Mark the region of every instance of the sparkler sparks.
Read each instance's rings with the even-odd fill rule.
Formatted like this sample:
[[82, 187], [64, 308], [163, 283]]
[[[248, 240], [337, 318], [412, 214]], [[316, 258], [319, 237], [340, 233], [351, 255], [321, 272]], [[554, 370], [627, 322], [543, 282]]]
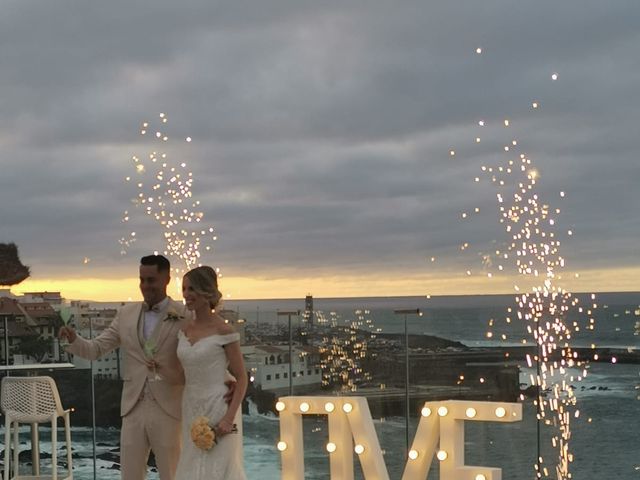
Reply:
[[[536, 354], [527, 357], [527, 366], [536, 368], [536, 373], [531, 375], [531, 382], [537, 389], [536, 405], [538, 422], [551, 431], [551, 444], [557, 452], [557, 463], [551, 470], [558, 480], [571, 479], [570, 465], [573, 460], [573, 453], [570, 448], [571, 420], [581, 418], [573, 385], [587, 375], [587, 360], [580, 359], [572, 347], [572, 338], [582, 327], [574, 318], [589, 319], [585, 329], [593, 330], [595, 321], [592, 313], [597, 306], [594, 295], [592, 305], [584, 309], [579, 304], [578, 299], [560, 285], [563, 270], [567, 265], [560, 251], [560, 228], [557, 221], [560, 210], [542, 201], [537, 184], [541, 179], [541, 173], [525, 153], [514, 153], [520, 148], [518, 140], [512, 137], [495, 145], [502, 150], [501, 161], [498, 165], [481, 167], [482, 174], [495, 189], [497, 202], [499, 223], [509, 239], [491, 252], [478, 252], [482, 267], [466, 269], [466, 277], [472, 277], [481, 273], [488, 279], [513, 271], [533, 286], [529, 292], [514, 284], [516, 307], [508, 309], [507, 324], [517, 321], [524, 323], [530, 338], [519, 339], [522, 346], [533, 343], [536, 347]], [[477, 119], [477, 127], [487, 129], [488, 136], [498, 131], [495, 127], [500, 126], [500, 137], [513, 129], [514, 121], [503, 117], [501, 121], [496, 119]], [[485, 338], [505, 342], [508, 335], [495, 333], [496, 323], [492, 318]], [[541, 454], [535, 467], [537, 478], [548, 477], [550, 470]], [[472, 219], [466, 212], [461, 212], [458, 218], [466, 222]], [[540, 107], [537, 99], [528, 103], [534, 111]], [[469, 249], [469, 242], [462, 242], [459, 251]], [[480, 137], [476, 131], [473, 136], [476, 145], [480, 144]], [[473, 182], [480, 183], [481, 177], [476, 175]], [[550, 79], [557, 80], [559, 74], [553, 73]], [[573, 235], [573, 230], [565, 230], [568, 237]], [[450, 145], [451, 153], [455, 152], [455, 145]], [[560, 192], [560, 198], [564, 200], [565, 192]], [[477, 215], [480, 211], [477, 206], [474, 211]]]
[[[573, 454], [570, 449], [571, 419], [580, 417], [572, 384], [583, 379], [587, 374], [586, 365], [571, 348], [571, 340], [574, 333], [580, 330], [578, 322], [569, 320], [569, 316], [578, 310], [578, 299], [559, 285], [560, 272], [565, 266], [565, 260], [560, 251], [560, 243], [555, 216], [561, 210], [542, 202], [537, 189], [537, 181], [540, 177], [539, 171], [532, 167], [532, 161], [525, 155], [520, 155], [519, 162], [510, 160], [506, 164], [482, 169], [498, 190], [496, 194], [500, 224], [511, 238], [504, 251], [496, 250], [496, 257], [512, 260], [519, 275], [534, 280], [535, 285], [530, 293], [519, 293], [515, 298], [517, 306], [516, 315], [518, 320], [524, 322], [536, 345], [537, 353], [533, 358], [527, 357], [528, 366], [537, 366], [537, 373], [531, 377], [532, 384], [538, 388], [538, 395], [535, 403], [538, 409], [538, 421], [550, 428], [556, 427], [557, 431], [551, 435], [551, 444], [559, 452], [554, 476], [561, 480], [571, 478], [570, 464], [573, 460]], [[548, 475], [549, 470], [544, 464], [544, 460], [541, 456], [535, 468], [538, 479]], [[491, 256], [486, 254], [482, 257], [483, 267], [491, 267]], [[589, 328], [593, 328], [592, 310], [588, 308]], [[489, 330], [486, 338], [494, 338], [493, 332]], [[580, 375], [570, 375], [573, 370], [580, 370]], [[502, 341], [507, 339], [506, 335], [501, 335]], [[490, 329], [495, 325], [492, 319]], [[507, 322], [512, 322], [509, 315]]]
[[[132, 159], [135, 175], [124, 178], [127, 183], [135, 183], [137, 190], [136, 198], [131, 199], [137, 210], [141, 210], [155, 221], [162, 228], [163, 254], [177, 261], [173, 263], [173, 269], [176, 274], [181, 274], [198, 265], [201, 257], [201, 249], [212, 250], [209, 241], [216, 241], [213, 226], [204, 226], [204, 216], [199, 200], [194, 200], [192, 187], [194, 182], [193, 173], [189, 171], [184, 161], [172, 161], [164, 149], [170, 138], [164, 130], [168, 120], [166, 113], [159, 113], [159, 120], [162, 126], [156, 130], [152, 137], [152, 141], [162, 143], [161, 148], [152, 150], [142, 157], [134, 155]], [[119, 239], [123, 256], [136, 240], [136, 231], [131, 231], [128, 236]], [[140, 135], [145, 136], [153, 129], [149, 122], [143, 122]], [[122, 223], [128, 223], [131, 219], [129, 212], [125, 211], [122, 217]], [[186, 137], [185, 142], [190, 143], [192, 137]]]

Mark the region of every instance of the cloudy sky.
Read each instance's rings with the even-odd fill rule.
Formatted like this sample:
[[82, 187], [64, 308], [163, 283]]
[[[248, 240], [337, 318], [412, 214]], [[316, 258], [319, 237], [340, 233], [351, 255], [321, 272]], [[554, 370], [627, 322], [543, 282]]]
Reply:
[[[498, 220], [496, 186], [481, 166], [501, 165], [525, 152], [539, 173], [535, 190], [545, 203], [561, 209], [556, 225], [567, 267], [566, 287], [578, 291], [640, 290], [639, 156], [640, 6], [637, 0], [445, 1], [279, 1], [111, 1], [107, 2], [3, 0], [0, 21], [0, 242], [17, 242], [23, 262], [31, 266], [33, 278], [13, 290], [61, 290], [66, 297], [117, 300], [135, 296], [138, 257], [163, 247], [162, 228], [131, 203], [138, 191], [125, 177], [137, 175], [131, 157], [164, 147], [172, 162], [185, 162], [194, 179], [193, 190], [207, 225], [214, 225], [218, 238], [201, 259], [222, 269], [224, 291], [236, 298], [318, 296], [409, 295], [510, 292], [518, 279], [507, 273], [488, 278], [486, 255], [510, 240]], [[163, 147], [139, 132], [144, 121], [158, 125], [160, 112], [170, 120], [162, 127], [170, 138]], [[138, 239], [123, 256], [118, 240], [134, 230]], [[130, 211], [129, 223], [121, 223], [123, 211]]]

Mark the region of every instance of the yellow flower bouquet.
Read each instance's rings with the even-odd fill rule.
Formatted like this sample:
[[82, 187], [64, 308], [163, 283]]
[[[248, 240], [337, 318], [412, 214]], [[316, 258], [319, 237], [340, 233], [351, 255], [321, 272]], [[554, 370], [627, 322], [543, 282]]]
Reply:
[[[209, 419], [205, 416], [197, 416], [191, 424], [190, 435], [192, 440], [196, 447], [206, 451], [210, 450], [217, 443], [219, 435], [217, 429], [209, 424]], [[237, 432], [236, 426], [234, 423], [232, 432]]]
[[209, 424], [209, 419], [203, 416], [199, 416], [192, 422], [190, 433], [192, 440], [197, 447], [203, 450], [210, 450], [214, 445], [217, 442], [215, 430]]

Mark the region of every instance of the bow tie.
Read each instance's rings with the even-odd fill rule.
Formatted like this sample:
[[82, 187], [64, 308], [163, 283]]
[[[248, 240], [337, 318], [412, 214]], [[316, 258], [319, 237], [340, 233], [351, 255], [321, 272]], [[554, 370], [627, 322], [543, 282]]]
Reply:
[[161, 310], [159, 305], [157, 304], [153, 306], [150, 309], [149, 305], [143, 302], [143, 311], [148, 312], [146, 311], [151, 311], [157, 313], [159, 313]]

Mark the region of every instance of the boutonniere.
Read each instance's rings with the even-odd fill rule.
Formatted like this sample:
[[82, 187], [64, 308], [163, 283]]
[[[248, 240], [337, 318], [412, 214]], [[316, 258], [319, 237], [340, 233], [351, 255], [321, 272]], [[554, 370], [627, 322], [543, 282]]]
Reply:
[[166, 317], [164, 321], [168, 321], [175, 322], [181, 321], [184, 317], [178, 313], [175, 309], [169, 309], [167, 312]]

